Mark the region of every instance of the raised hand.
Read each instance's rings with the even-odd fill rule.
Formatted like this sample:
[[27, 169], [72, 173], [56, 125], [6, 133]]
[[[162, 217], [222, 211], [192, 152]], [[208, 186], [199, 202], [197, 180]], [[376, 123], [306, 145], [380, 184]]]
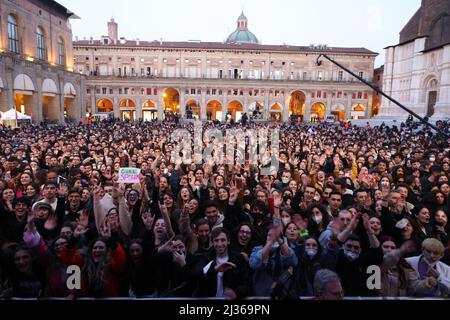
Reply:
[[147, 230], [151, 230], [152, 229], [155, 217], [150, 211], [147, 211], [142, 213], [141, 218], [143, 222], [145, 227]]
[[373, 231], [370, 226], [369, 219], [369, 215], [366, 213], [365, 212], [362, 216], [363, 221], [363, 225], [367, 233], [373, 233]]
[[[359, 222], [360, 216], [361, 218], [361, 212], [360, 214], [359, 212], [355, 214], [352, 218], [351, 223], [350, 221], [350, 225], [352, 229], [352, 230], [356, 230], [357, 226]], [[370, 224], [369, 227], [370, 229]]]
[[236, 202], [238, 198], [239, 194], [241, 190], [239, 189], [234, 181], [231, 181], [230, 186], [231, 186], [230, 190], [229, 203], [230, 205], [234, 205]]
[[59, 184], [57, 192], [58, 192], [59, 197], [66, 197], [68, 194], [68, 187], [66, 183], [62, 183], [60, 184]]
[[85, 234], [89, 229], [90, 228], [84, 227], [83, 226], [79, 224], [79, 226], [78, 224], [74, 231], [74, 237], [78, 238]]
[[95, 185], [93, 191], [93, 193], [95, 198], [100, 198], [100, 193], [102, 192], [102, 188], [101, 184], [97, 184], [99, 185]]
[[186, 256], [185, 252], [183, 252], [173, 251], [173, 261], [182, 267], [184, 267], [186, 264]]
[[77, 222], [77, 224], [85, 228], [88, 226], [89, 222], [89, 215], [86, 209], [80, 213], [79, 219], [78, 217]]
[[105, 223], [104, 224], [101, 228], [100, 231], [100, 235], [105, 238], [108, 239], [111, 237], [111, 229], [110, 227], [107, 219], [105, 219]]
[[277, 208], [281, 207], [282, 203], [282, 198], [281, 194], [280, 194], [277, 192], [276, 191], [273, 195], [274, 200], [274, 204], [275, 208]]
[[175, 236], [173, 236], [166, 242], [158, 248], [158, 252], [160, 253], [165, 252], [172, 252], [173, 250], [173, 246], [174, 242], [173, 240]]

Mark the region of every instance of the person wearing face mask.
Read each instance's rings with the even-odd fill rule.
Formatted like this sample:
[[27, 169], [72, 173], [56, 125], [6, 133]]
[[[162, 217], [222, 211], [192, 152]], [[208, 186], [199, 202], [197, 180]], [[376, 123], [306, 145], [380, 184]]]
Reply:
[[314, 204], [308, 208], [306, 216], [308, 217], [308, 230], [310, 235], [317, 237], [319, 237], [322, 232], [326, 230], [328, 225], [330, 221], [330, 217], [326, 210], [326, 208], [319, 204]]
[[282, 190], [288, 187], [290, 182], [292, 178], [291, 172], [288, 170], [284, 170], [281, 176], [281, 182], [276, 185], [276, 188]]
[[[328, 248], [325, 248], [323, 263], [323, 267], [336, 271], [342, 279], [342, 284], [347, 296], [373, 296], [376, 292], [369, 290], [366, 284], [369, 275], [365, 272], [370, 265], [380, 265], [382, 260], [382, 253], [379, 242], [370, 226], [367, 215], [364, 215], [362, 221], [370, 242], [370, 247], [367, 251], [363, 252], [360, 238], [352, 234], [343, 239], [343, 244], [342, 249], [332, 243], [328, 243]], [[359, 224], [359, 214], [352, 220], [352, 224]]]
[[289, 246], [279, 226], [273, 226], [268, 229], [266, 238], [266, 242], [264, 246], [258, 246], [253, 249], [250, 257], [249, 264], [250, 268], [254, 270], [253, 277], [253, 287], [256, 296], [261, 297], [270, 296], [275, 283], [277, 283], [283, 274], [288, 268], [297, 266], [298, 261], [297, 256]]
[[423, 241], [422, 246], [422, 254], [419, 256], [411, 257], [406, 259], [418, 276], [420, 280], [425, 280], [425, 286], [424, 290], [419, 290], [415, 292], [416, 296], [437, 297], [441, 297], [445, 298], [450, 296], [450, 267], [439, 260], [443, 258], [445, 249], [442, 243], [438, 239], [430, 238]]
[[297, 248], [296, 253], [299, 262], [297, 266], [294, 270], [294, 275], [293, 286], [299, 296], [313, 296], [314, 292], [314, 286], [313, 286], [315, 274], [321, 269], [321, 258], [322, 250], [317, 238], [313, 237], [308, 237], [304, 239], [304, 244], [298, 247]]

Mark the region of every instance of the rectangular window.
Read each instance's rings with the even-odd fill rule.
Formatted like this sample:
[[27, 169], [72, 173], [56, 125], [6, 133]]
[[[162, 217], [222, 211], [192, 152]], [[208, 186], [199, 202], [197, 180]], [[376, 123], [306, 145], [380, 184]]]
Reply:
[[364, 93], [364, 99], [368, 99], [368, 94], [366, 93]]
[[126, 78], [127, 74], [127, 67], [123, 67], [123, 74]]
[[43, 32], [41, 31], [39, 27], [38, 27], [36, 35], [37, 54], [37, 58], [40, 60], [46, 60], [46, 53], [45, 36]]
[[212, 89], [212, 95], [216, 95], [216, 89]]
[[338, 81], [343, 81], [343, 71], [339, 71], [338, 74]]
[[135, 73], [135, 69], [133, 68], [131, 68], [131, 72], [132, 76], [133, 76], [137, 75]]
[[128, 94], [129, 90], [129, 88], [124, 88], [124, 94]]
[[118, 76], [121, 77], [122, 75], [121, 68], [118, 68]]
[[191, 93], [189, 94], [194, 95], [196, 94], [196, 90], [195, 89], [191, 89]]
[[113, 93], [113, 89], [109, 89], [109, 94], [112, 95]]
[[220, 69], [219, 72], [219, 79], [222, 79], [223, 77], [223, 70]]
[[120, 89], [117, 91], [119, 91], [119, 95], [123, 94], [123, 92], [122, 88], [118, 88]]
[[106, 94], [107, 92], [107, 88], [102, 88], [102, 94]]
[[65, 58], [65, 48], [64, 43], [61, 38], [60, 40], [59, 38], [58, 45], [58, 64], [61, 65], [65, 66], [66, 63]]
[[91, 93], [91, 89], [86, 89], [86, 93], [89, 94]]
[[8, 49], [13, 52], [15, 53], [19, 53], [19, 40], [18, 27], [16, 18], [9, 14], [8, 19]]
[[321, 98], [322, 96], [321, 91], [317, 91], [317, 98]]
[[151, 67], [147, 67], [147, 76], [150, 76], [151, 74]]
[[146, 94], [149, 95], [151, 95], [152, 91], [151, 88], [147, 88], [146, 90]]
[[358, 74], [360, 78], [363, 78], [364, 76], [364, 72], [360, 71], [362, 72], [358, 72], [360, 73]]
[[318, 80], [321, 81], [323, 80], [323, 71], [318, 71]]
[[96, 89], [96, 93], [99, 94], [100, 94], [100, 89]]
[[303, 80], [307, 80], [307, 72], [303, 72]]
[[358, 92], [358, 99], [362, 99], [362, 92]]
[[154, 88], [154, 94], [156, 97], [157, 94], [157, 90], [158, 92], [157, 88]]

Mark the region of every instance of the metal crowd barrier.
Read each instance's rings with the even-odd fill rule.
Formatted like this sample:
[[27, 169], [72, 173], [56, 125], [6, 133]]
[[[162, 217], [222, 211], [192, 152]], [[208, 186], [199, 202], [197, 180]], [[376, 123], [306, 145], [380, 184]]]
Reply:
[[[82, 297], [74, 300], [81, 301], [96, 301], [94, 300], [103, 301], [160, 301], [229, 301], [222, 298], [213, 297], [197, 298], [188, 297], [186, 298], [181, 298], [173, 297], [175, 298], [165, 297], [142, 297], [140, 298], [126, 297], [104, 298]], [[407, 300], [414, 301], [437, 300], [450, 300], [450, 298], [436, 298], [404, 297], [344, 297], [343, 300], [356, 301], [403, 301]], [[2, 300], [25, 301], [66, 301], [66, 298], [56, 297], [51, 297], [42, 299], [34, 298], [12, 298], [4, 299]], [[269, 297], [248, 297], [240, 301], [262, 301], [260, 300], [269, 301], [273, 300]], [[315, 298], [310, 296], [308, 297], [300, 297], [300, 300], [303, 301], [313, 300]]]

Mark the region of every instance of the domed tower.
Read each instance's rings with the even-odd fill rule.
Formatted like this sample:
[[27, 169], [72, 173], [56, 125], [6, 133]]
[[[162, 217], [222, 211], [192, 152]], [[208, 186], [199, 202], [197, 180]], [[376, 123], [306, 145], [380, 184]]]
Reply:
[[248, 30], [248, 20], [244, 14], [243, 12], [242, 12], [237, 21], [237, 28], [234, 32], [229, 35], [226, 41], [226, 43], [250, 43], [259, 44], [259, 42], [257, 38], [252, 32]]

